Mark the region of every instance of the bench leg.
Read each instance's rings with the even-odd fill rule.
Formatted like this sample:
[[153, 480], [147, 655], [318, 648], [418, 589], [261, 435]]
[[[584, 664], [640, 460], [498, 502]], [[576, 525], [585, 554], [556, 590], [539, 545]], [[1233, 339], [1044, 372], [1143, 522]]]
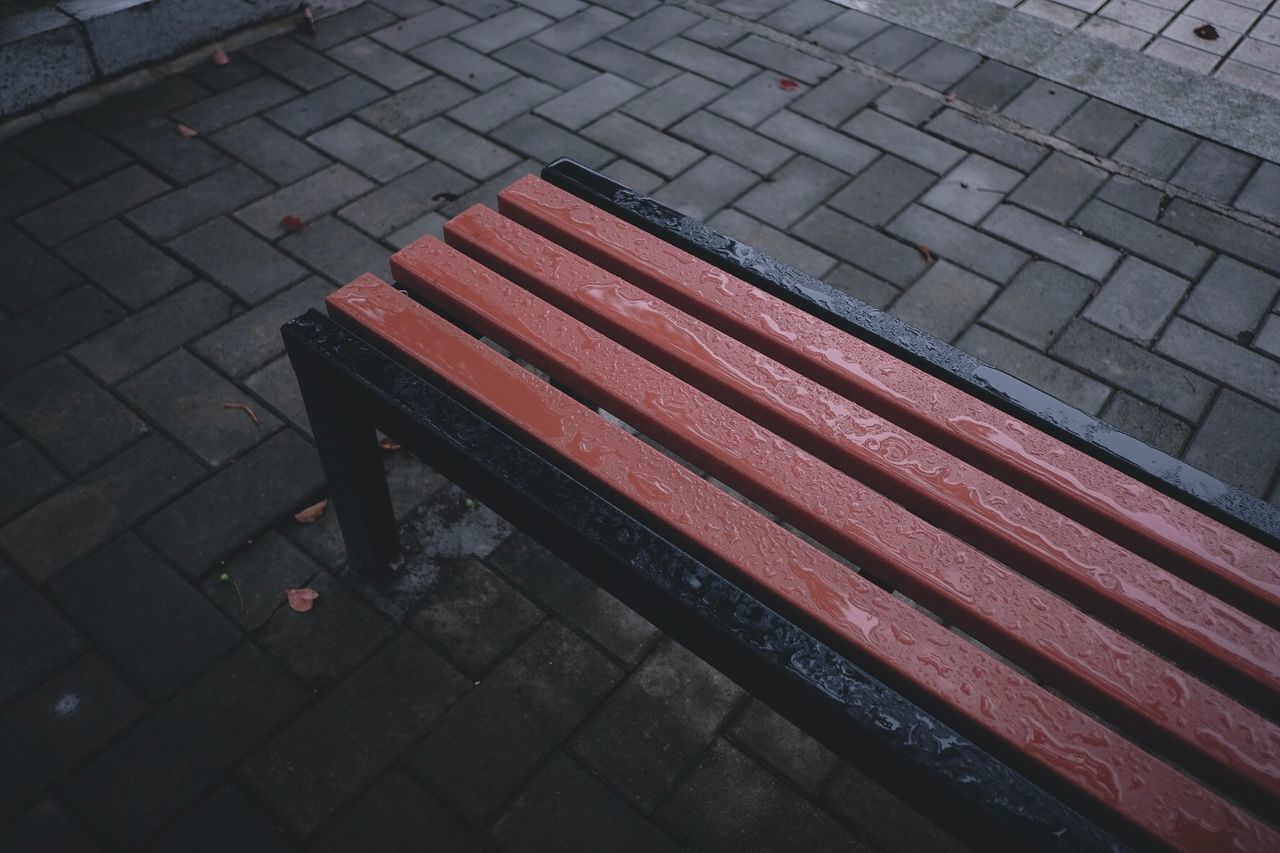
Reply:
[[400, 554], [398, 534], [374, 424], [360, 416], [355, 405], [334, 388], [333, 378], [302, 359], [292, 359], [330, 491], [330, 499], [337, 516], [351, 565], [372, 577], [385, 573], [391, 561]]

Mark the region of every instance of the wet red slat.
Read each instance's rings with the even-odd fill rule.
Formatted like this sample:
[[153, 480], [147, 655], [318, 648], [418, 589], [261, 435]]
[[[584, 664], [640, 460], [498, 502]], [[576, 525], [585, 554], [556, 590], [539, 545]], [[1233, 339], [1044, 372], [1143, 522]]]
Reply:
[[[750, 584], [782, 600], [801, 603], [808, 617], [840, 638], [858, 655], [900, 674], [920, 693], [935, 698], [991, 742], [1112, 812], [1140, 832], [1176, 850], [1275, 850], [1280, 834], [1212, 794], [873, 585], [486, 347], [368, 274], [328, 297], [331, 312], [402, 353], [477, 401], [506, 424], [537, 441], [557, 463], [602, 486], [706, 548]], [[589, 357], [605, 348], [599, 336], [586, 335], [570, 343]], [[528, 318], [540, 323], [541, 312]]]
[[437, 240], [427, 237], [391, 257], [396, 282], [459, 318], [819, 540], [886, 579], [960, 628], [1114, 720], [1143, 723], [1228, 777], [1247, 781], [1263, 798], [1280, 799], [1280, 730], [1257, 714], [1165, 662], [1123, 636], [859, 483]]
[[527, 175], [499, 194], [501, 210], [507, 215], [774, 358], [996, 476], [1273, 625], [1280, 624], [1280, 554], [1026, 424], [917, 369], [535, 177]]
[[1125, 630], [1173, 654], [1182, 663], [1192, 662], [1201, 675], [1240, 690], [1260, 705], [1273, 708], [1280, 699], [1280, 633], [915, 436], [491, 210], [478, 205], [451, 220], [445, 227], [446, 241], [500, 273], [842, 470], [1059, 592], [1087, 598], [1097, 613], [1126, 617]]

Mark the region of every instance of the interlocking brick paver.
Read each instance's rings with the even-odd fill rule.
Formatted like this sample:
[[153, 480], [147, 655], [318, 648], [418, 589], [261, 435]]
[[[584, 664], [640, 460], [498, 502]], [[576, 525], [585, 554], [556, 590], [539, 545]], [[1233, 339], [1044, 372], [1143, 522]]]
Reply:
[[421, 64], [369, 38], [358, 38], [331, 49], [328, 53], [331, 57], [349, 68], [369, 78], [378, 84], [392, 91], [398, 91], [431, 76], [431, 72]]
[[1156, 177], [1166, 178], [1172, 175], [1195, 144], [1195, 137], [1153, 120], [1147, 120], [1140, 125], [1112, 155], [1117, 161], [1130, 165]]
[[197, 341], [194, 348], [225, 372], [234, 376], [242, 375], [284, 351], [279, 332], [280, 325], [309, 308], [319, 306], [332, 288], [317, 277], [310, 277], [264, 303], [240, 315]]
[[474, 183], [471, 179], [441, 162], [434, 161], [415, 169], [340, 209], [338, 215], [370, 234], [382, 236], [415, 218], [441, 205], [447, 196], [460, 194], [470, 189]]
[[264, 116], [289, 132], [299, 136], [307, 134], [333, 122], [351, 112], [376, 101], [387, 93], [385, 89], [354, 75], [341, 78], [317, 90], [267, 111]]
[[1158, 189], [1120, 175], [1115, 175], [1110, 177], [1097, 193], [1096, 198], [1141, 217], [1154, 221], [1159, 215], [1163, 205], [1169, 200]]
[[487, 132], [555, 97], [561, 93], [556, 88], [527, 78], [517, 78], [501, 85], [480, 96], [467, 101], [449, 112], [451, 118], [477, 131]]
[[431, 68], [450, 76], [470, 87], [485, 91], [517, 75], [513, 69], [451, 39], [445, 37], [412, 50], [409, 54]]
[[13, 853], [44, 853], [49, 850], [57, 850], [61, 853], [99, 853], [101, 848], [84, 830], [80, 823], [72, 817], [51, 798], [47, 798], [34, 805], [0, 830], [0, 846]]
[[1002, 237], [1038, 255], [1061, 264], [1100, 281], [1113, 267], [1120, 256], [1115, 250], [1082, 236], [1076, 232], [1010, 205], [1000, 205], [983, 223], [984, 230]]
[[769, 173], [793, 156], [793, 152], [764, 137], [706, 111], [699, 111], [670, 129], [672, 135], [719, 154], [761, 174]]
[[532, 114], [526, 114], [494, 130], [491, 135], [504, 144], [536, 160], [548, 163], [560, 156], [566, 156], [592, 168], [598, 168], [612, 158], [613, 154], [586, 140]]
[[[83, 652], [87, 643], [55, 607], [20, 576], [16, 570], [0, 560], [0, 610], [8, 635], [6, 642], [0, 649], [0, 703], [6, 704], [44, 681]], [[0, 795], [0, 811], [8, 815], [16, 805], [10, 794]], [[0, 782], [0, 790], [9, 791], [26, 783], [16, 777]]]
[[0, 176], [0, 218], [8, 219], [20, 213], [30, 210], [56, 198], [66, 190], [66, 185], [45, 170], [35, 166], [28, 166]]
[[[1022, 178], [1022, 174], [979, 155], [970, 155], [925, 194], [921, 200], [923, 204], [968, 224], [975, 225], [985, 217]], [[927, 176], [931, 183], [934, 177]]]
[[878, 784], [853, 765], [842, 763], [836, 769], [822, 799], [823, 803], [846, 822], [858, 828], [861, 835], [875, 844], [877, 849], [896, 850], [929, 850], [938, 853], [965, 853], [968, 849], [925, 818], [919, 811]]
[[1164, 411], [1125, 393], [1117, 393], [1103, 413], [1103, 419], [1128, 434], [1172, 455], [1177, 456], [1191, 431], [1189, 425]]
[[802, 92], [802, 88], [786, 89], [780, 86], [776, 73], [768, 71], [762, 71], [710, 104], [708, 110], [745, 127], [753, 128], [797, 98]]
[[1133, 113], [1103, 101], [1092, 98], [1055, 131], [1057, 136], [1091, 153], [1105, 156], [1111, 154], [1139, 123], [1140, 118]]
[[15, 313], [24, 311], [76, 285], [80, 280], [80, 276], [48, 251], [7, 222], [1, 222], [0, 227], [0, 254], [5, 260], [7, 274], [24, 285], [20, 287], [6, 287], [0, 290], [0, 307]]
[[495, 209], [498, 205], [497, 198], [499, 192], [511, 183], [528, 174], [537, 172], [542, 164], [526, 160], [516, 164], [486, 181], [463, 192], [458, 198], [451, 200], [446, 195], [438, 209], [443, 216], [450, 218], [459, 214], [476, 204], [482, 204]]
[[1248, 492], [1261, 496], [1265, 495], [1273, 473], [1280, 464], [1280, 447], [1273, 439], [1280, 431], [1280, 413], [1224, 388], [1187, 448], [1186, 461], [1213, 475], [1240, 486]]
[[1208, 250], [1145, 220], [1099, 201], [1092, 201], [1074, 217], [1073, 223], [1084, 231], [1129, 250], [1156, 264], [1167, 268], [1183, 276], [1194, 277], [1202, 271], [1212, 255]]
[[109, 142], [70, 120], [53, 120], [12, 138], [8, 143], [25, 154], [32, 160], [72, 184], [84, 184], [129, 164], [129, 157]]
[[791, 265], [813, 276], [820, 277], [829, 272], [837, 264], [834, 258], [758, 220], [732, 209], [725, 209], [706, 220], [713, 228], [775, 258]]
[[901, 76], [940, 91], [948, 91], [952, 85], [970, 73], [982, 60], [981, 56], [966, 49], [941, 41], [900, 70]]
[[595, 142], [619, 152], [638, 163], [667, 177], [674, 176], [701, 158], [702, 154], [699, 150], [655, 130], [626, 116], [614, 113], [588, 126], [582, 132]]
[[191, 231], [173, 241], [170, 246], [204, 274], [249, 304], [255, 304], [304, 276], [305, 270], [242, 226], [224, 217], [218, 217], [207, 224]]
[[936, 99], [902, 87], [892, 87], [874, 101], [874, 106], [877, 111], [917, 128], [938, 112], [943, 105]]
[[[1208, 140], [1201, 140], [1170, 179], [1173, 184], [1200, 193], [1223, 203], [1230, 203], [1239, 189], [1258, 166], [1258, 160], [1240, 152]], [[1247, 203], [1240, 203], [1241, 207], [1248, 209]]]
[[839, 70], [789, 105], [791, 110], [833, 127], [840, 125], [886, 90], [883, 84], [852, 70]]
[[165, 831], [151, 849], [158, 853], [188, 853], [195, 850], [238, 850], [259, 853], [289, 853], [297, 849], [289, 839], [288, 835], [263, 808], [234, 786], [228, 784], [203, 799], [171, 827]]
[[65, 483], [66, 479], [56, 466], [31, 443], [24, 440], [12, 440], [14, 436], [8, 436], [6, 440], [0, 443], [0, 479], [6, 483], [6, 489], [0, 493], [0, 521], [6, 520], [54, 491]]
[[533, 37], [534, 41], [559, 54], [567, 54], [629, 23], [627, 17], [597, 6], [587, 6], [582, 10], [539, 32]]
[[534, 34], [554, 23], [552, 19], [526, 8], [515, 8], [496, 16], [482, 21], [459, 31], [453, 36], [456, 40], [481, 52], [487, 54]]
[[456, 31], [475, 23], [476, 19], [455, 9], [431, 4], [426, 11], [398, 23], [372, 33], [370, 37], [396, 51], [404, 51], [448, 35]]
[[228, 213], [270, 192], [273, 186], [241, 164], [236, 164], [149, 202], [127, 215], [129, 221], [154, 240], [167, 240], [184, 233], [213, 217]]
[[728, 48], [734, 55], [756, 65], [771, 69], [790, 78], [811, 84], [817, 84], [829, 76], [837, 68], [833, 64], [756, 35], [750, 35]]
[[[211, 574], [201, 586], [205, 594], [229, 617], [247, 631], [254, 631], [267, 622], [278, 609], [285, 606], [283, 589], [305, 587], [308, 581], [320, 573], [320, 567], [286, 539], [274, 531], [270, 531], [228, 561], [219, 574]], [[220, 580], [221, 573], [227, 574], [230, 581]]]
[[837, 757], [827, 748], [759, 700], [753, 699], [747, 702], [730, 729], [731, 736], [736, 745], [743, 747], [772, 768], [790, 779], [806, 792], [812, 795], [817, 794], [837, 763]]
[[644, 89], [629, 81], [611, 74], [606, 73], [599, 75], [575, 88], [539, 105], [533, 112], [570, 129], [576, 130], [614, 110], [642, 93]]
[[63, 244], [59, 249], [60, 254], [88, 278], [130, 308], [137, 309], [189, 282], [194, 277], [190, 271], [153, 246], [128, 227], [116, 220], [111, 220]]
[[680, 72], [676, 67], [652, 58], [646, 54], [609, 40], [597, 40], [574, 52], [573, 58], [602, 70], [611, 72], [647, 87], [655, 86], [675, 76]]
[[486, 179], [519, 161], [520, 157], [508, 150], [444, 118], [436, 118], [402, 134], [401, 138], [436, 158], [478, 180]]
[[279, 36], [253, 45], [242, 50], [243, 54], [299, 89], [310, 91], [337, 80], [345, 74], [344, 68], [322, 55], [285, 36]]
[[981, 360], [1009, 373], [1090, 414], [1097, 414], [1109, 395], [1110, 389], [1100, 382], [997, 333], [976, 325], [969, 328], [956, 344], [961, 349], [969, 352]]
[[971, 148], [993, 159], [1023, 171], [1031, 171], [1047, 153], [1045, 148], [1026, 141], [1004, 131], [976, 121], [954, 109], [946, 109], [927, 124], [926, 130], [951, 140], [962, 146]]
[[798, 156], [790, 161], [769, 179], [760, 184], [736, 203], [737, 208], [775, 226], [789, 227], [824, 201], [846, 182], [848, 176], [821, 163], [803, 156]]
[[375, 187], [373, 183], [344, 165], [334, 164], [237, 211], [235, 215], [238, 220], [265, 237], [272, 238], [288, 233], [281, 221], [287, 216], [293, 216], [306, 223], [366, 193]]
[[522, 0], [523, 4], [537, 11], [558, 19], [566, 18], [582, 10], [587, 4], [581, 0]]
[[642, 95], [631, 100], [622, 107], [624, 112], [658, 128], [664, 129], [694, 112], [725, 93], [725, 88], [696, 74], [686, 73], [673, 78]]
[[1052, 81], [1037, 79], [1028, 86], [1016, 97], [1001, 109], [1002, 114], [1022, 124], [1045, 133], [1050, 133], [1061, 124], [1085, 102], [1087, 96]]
[[338, 160], [380, 182], [387, 182], [425, 162], [426, 158], [404, 145], [354, 119], [346, 119], [308, 136], [307, 141], [320, 148]]
[[809, 32], [844, 11], [841, 7], [826, 0], [795, 0], [784, 5], [759, 20], [761, 24], [770, 28], [794, 35], [799, 35]]
[[272, 77], [264, 76], [255, 78], [202, 100], [175, 113], [176, 119], [203, 134], [208, 134], [242, 120], [290, 99], [299, 93], [296, 89]]
[[759, 70], [756, 66], [684, 37], [676, 37], [661, 44], [649, 52], [656, 58], [711, 80], [728, 85], [735, 85], [742, 82]]
[[900, 291], [895, 287], [848, 264], [840, 264], [833, 270], [825, 274], [824, 282], [876, 308], [884, 309], [897, 297]]
[[733, 202], [736, 198], [758, 182], [758, 177], [749, 171], [715, 155], [709, 155], [669, 183], [654, 195], [656, 199], [704, 222], [719, 209]]
[[383, 132], [395, 134], [421, 123], [470, 98], [473, 94], [470, 89], [443, 76], [436, 76], [414, 85], [358, 111], [356, 116]]
[[802, 116], [783, 110], [761, 124], [757, 129], [759, 133], [851, 175], [857, 175], [879, 155], [878, 151], [847, 136]]
[[1254, 346], [1280, 359], [1280, 314], [1272, 314], [1265, 320], [1260, 331], [1254, 341]]
[[1080, 160], [1055, 152], [1030, 174], [1009, 197], [1011, 201], [1041, 215], [1059, 222], [1066, 222], [1108, 177], [1105, 172]]
[[964, 158], [965, 153], [958, 148], [886, 116], [869, 110], [863, 110], [842, 126], [842, 130], [859, 139], [938, 174], [945, 172]]
[[[144, 434], [148, 428], [137, 416], [85, 373], [62, 356], [56, 356], [0, 385], [0, 412], [30, 435], [65, 469], [74, 474], [79, 474], [100, 463]], [[80, 415], [92, 413], [94, 429], [86, 429]]]
[[701, 16], [673, 5], [664, 5], [643, 14], [624, 26], [615, 30], [609, 35], [610, 39], [642, 52], [651, 50], [660, 44], [680, 34], [703, 20]]
[[166, 179], [178, 184], [185, 184], [231, 164], [231, 160], [203, 139], [185, 137], [175, 131], [172, 120], [157, 118], [121, 129], [113, 134], [113, 139], [149, 167]]
[[45, 244], [59, 243], [164, 193], [170, 188], [168, 184], [140, 166], [130, 166], [22, 216], [16, 221]]
[[1000, 110], [1029, 88], [1035, 78], [1023, 70], [989, 59], [977, 68], [952, 89], [958, 100], [993, 110]]
[[1174, 318], [1157, 343], [1156, 351], [1247, 394], [1251, 395], [1273, 407], [1280, 407], [1280, 364], [1254, 352], [1228, 339], [1179, 318]]
[[214, 133], [211, 137], [215, 143], [252, 168], [278, 184], [292, 183], [328, 165], [329, 161], [313, 149], [260, 118], [252, 117]]
[[1224, 251], [1264, 268], [1274, 274], [1280, 275], [1280, 241], [1252, 227], [1224, 217], [1209, 210], [1181, 199], [1174, 199], [1161, 214], [1159, 224], [1202, 243]]
[[5, 379], [119, 320], [124, 314], [124, 310], [94, 287], [86, 285], [71, 290], [17, 317], [0, 324], [0, 379]]
[[820, 207], [795, 225], [792, 232], [833, 256], [846, 261], [900, 286], [904, 286], [915, 280], [928, 264], [915, 248], [891, 239], [826, 207]]
[[1045, 261], [1035, 261], [1022, 268], [981, 317], [984, 323], [1041, 350], [1045, 350], [1056, 336], [1079, 311], [1097, 287], [1096, 283], [1067, 269]]
[[890, 71], [896, 71], [937, 43], [935, 39], [909, 29], [895, 25], [890, 25], [848, 52], [851, 56]]
[[891, 311], [894, 315], [944, 341], [954, 340], [972, 321], [998, 290], [997, 285], [945, 261], [938, 261], [893, 304]]
[[562, 90], [571, 89], [592, 79], [597, 72], [588, 66], [548, 49], [530, 40], [523, 40], [494, 53], [494, 58], [528, 75]]
[[663, 177], [640, 166], [624, 158], [617, 158], [600, 170], [605, 175], [626, 185], [641, 193], [653, 193], [663, 185], [664, 181]]
[[935, 175], [891, 155], [884, 155], [829, 200], [830, 206], [869, 225], [884, 225], [929, 187], [936, 179]]
[[318, 27], [314, 33], [301, 33], [295, 36], [303, 43], [321, 50], [327, 50], [333, 47], [350, 41], [371, 31], [384, 28], [396, 22], [396, 16], [378, 5], [365, 3], [355, 7], [324, 18], [324, 27]]
[[415, 849], [428, 839], [434, 849], [463, 851], [488, 849], [485, 842], [460, 819], [449, 811], [423, 784], [399, 767], [393, 767], [384, 774], [349, 808], [327, 827], [310, 848], [317, 853], [347, 853], [358, 848], [390, 851]]
[[839, 53], [847, 53], [889, 26], [886, 22], [856, 10], [849, 10], [840, 13], [809, 34], [809, 38], [821, 45]]
[[1082, 315], [1096, 324], [1125, 337], [1143, 344], [1150, 344], [1183, 297], [1190, 284], [1187, 280], [1159, 269], [1134, 256], [1124, 260], [1100, 291], [1095, 295]]
[[1180, 309], [1180, 314], [1233, 339], [1242, 333], [1250, 333], [1258, 326], [1280, 290], [1280, 279], [1225, 256], [1219, 256], [1205, 273]]
[[1270, 162], [1262, 164], [1249, 180], [1235, 202], [1236, 206], [1275, 222], [1280, 222], [1280, 166]]
[[901, 213], [886, 227], [888, 231], [913, 245], [926, 247], [932, 256], [948, 260], [997, 282], [1007, 281], [1029, 259], [1025, 253], [989, 237], [965, 225], [915, 203]]

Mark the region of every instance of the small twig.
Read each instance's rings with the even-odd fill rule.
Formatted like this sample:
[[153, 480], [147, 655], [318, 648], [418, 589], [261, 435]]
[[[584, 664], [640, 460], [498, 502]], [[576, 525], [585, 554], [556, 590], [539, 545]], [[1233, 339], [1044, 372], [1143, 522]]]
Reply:
[[236, 409], [244, 411], [252, 420], [254, 424], [259, 424], [260, 422], [258, 417], [251, 407], [245, 404], [234, 402], [226, 402], [223, 407], [230, 409]]
[[240, 603], [240, 611], [243, 615], [245, 609], [245, 605], [241, 590], [239, 585], [229, 574], [224, 572], [219, 576], [218, 580], [226, 583], [230, 583], [234, 588]]

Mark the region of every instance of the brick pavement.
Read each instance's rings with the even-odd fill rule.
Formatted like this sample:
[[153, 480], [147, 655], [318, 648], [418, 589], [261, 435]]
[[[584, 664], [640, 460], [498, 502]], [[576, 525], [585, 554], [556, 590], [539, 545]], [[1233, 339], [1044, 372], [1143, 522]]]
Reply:
[[[935, 40], [819, 0], [727, 0], [716, 8], [642, 0], [490, 0], [480, 3], [384, 0], [322, 19], [317, 36], [285, 35], [238, 52], [226, 68], [204, 64], [7, 141], [0, 154], [0, 253], [8, 261], [0, 309], [0, 599], [7, 642], [0, 649], [0, 849], [415, 849], [426, 836], [443, 849], [957, 849], [934, 825], [749, 697], [422, 465], [394, 452], [386, 457], [409, 560], [394, 589], [371, 589], [347, 573], [333, 514], [302, 526], [290, 514], [323, 495], [323, 481], [277, 327], [363, 270], [386, 275], [387, 254], [554, 156], [569, 155], [692, 213], [1254, 493], [1280, 502], [1280, 168]], [[306, 616], [282, 607], [281, 589], [307, 583], [322, 596]], [[309, 222], [299, 234], [279, 226], [287, 213]], [[180, 120], [201, 133], [185, 140], [172, 127]]]

